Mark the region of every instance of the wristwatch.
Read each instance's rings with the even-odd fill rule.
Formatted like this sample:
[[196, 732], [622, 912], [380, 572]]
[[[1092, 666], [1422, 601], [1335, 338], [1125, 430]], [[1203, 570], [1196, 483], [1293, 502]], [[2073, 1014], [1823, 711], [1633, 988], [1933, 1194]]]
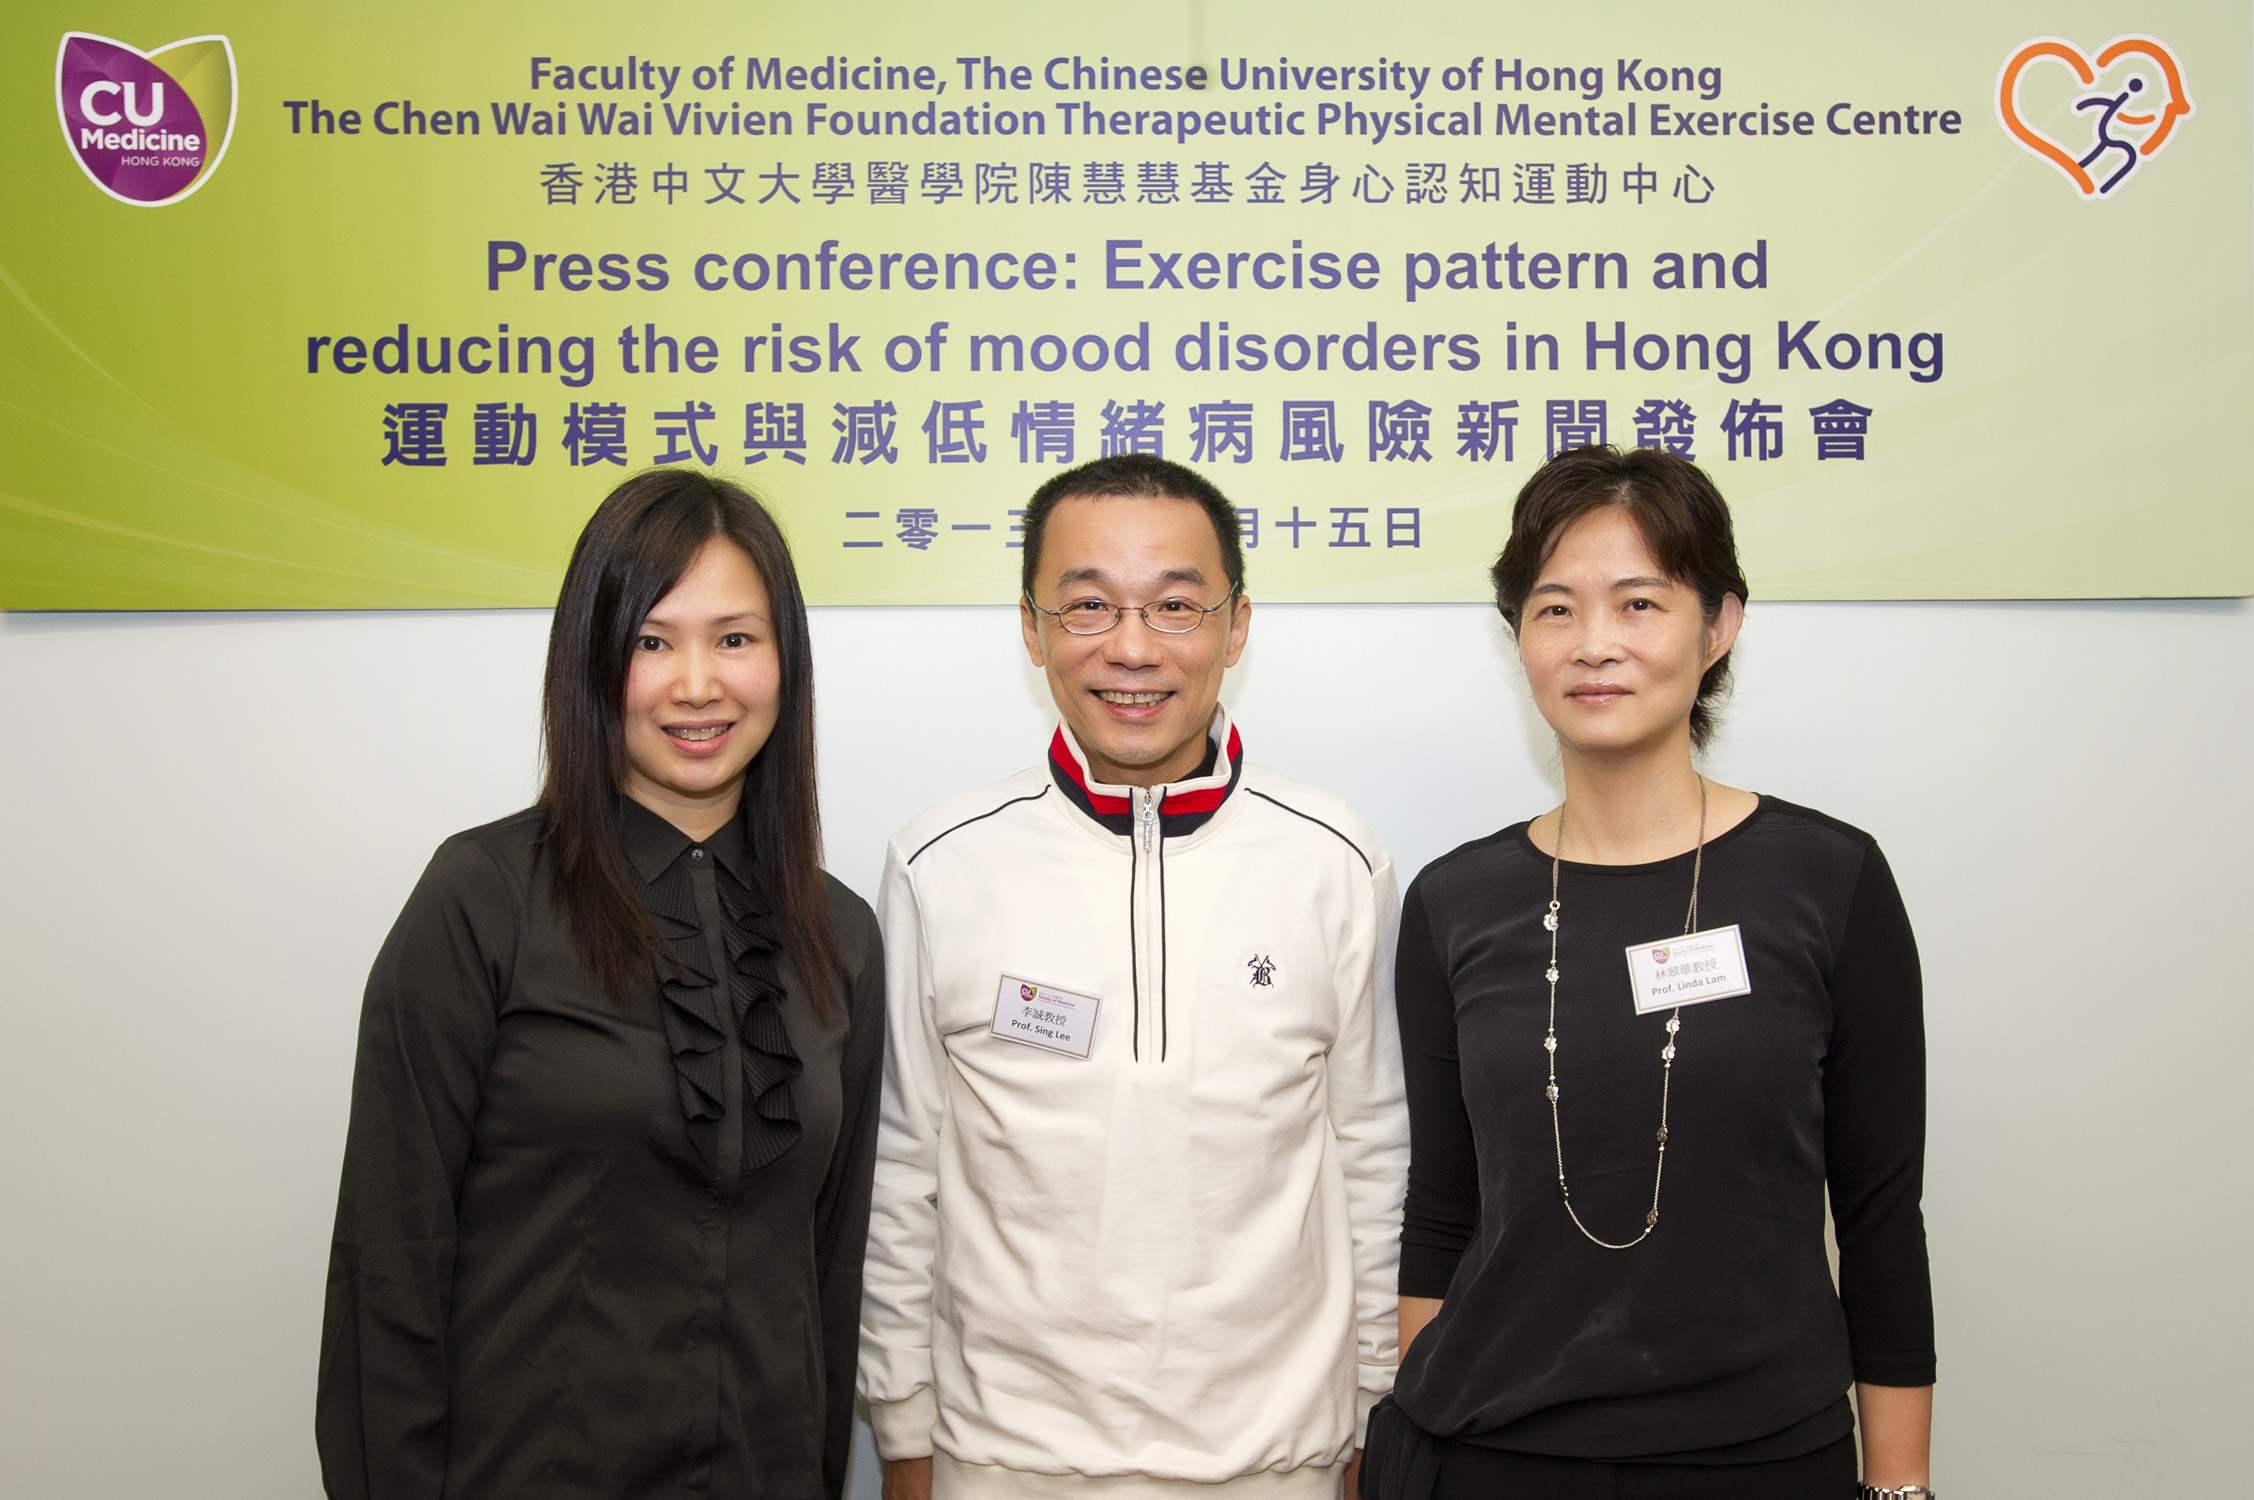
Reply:
[[1881, 1489], [1865, 1484], [1859, 1484], [1857, 1490], [1857, 1500], [1935, 1500], [1935, 1492], [1925, 1485], [1909, 1485], [1898, 1488]]

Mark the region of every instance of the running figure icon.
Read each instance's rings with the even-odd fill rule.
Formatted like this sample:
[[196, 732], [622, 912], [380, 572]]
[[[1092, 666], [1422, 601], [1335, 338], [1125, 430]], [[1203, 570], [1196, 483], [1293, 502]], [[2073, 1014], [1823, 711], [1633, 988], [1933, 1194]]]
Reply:
[[[2086, 169], [2108, 151], [2120, 151], [2122, 158], [2121, 165], [2096, 189], [2100, 195], [2106, 194], [2138, 164], [2137, 146], [2112, 135], [2109, 128], [2129, 100], [2145, 88], [2142, 77], [2131, 77], [2122, 91], [2112, 95], [2097, 95], [2078, 100], [2075, 105], [2077, 113], [2097, 108], [2102, 111], [2096, 122], [2096, 143], [2088, 153], [2079, 159], [2078, 165]], [[2128, 124], [2150, 124], [2153, 117], [2147, 115], [2121, 117]]]

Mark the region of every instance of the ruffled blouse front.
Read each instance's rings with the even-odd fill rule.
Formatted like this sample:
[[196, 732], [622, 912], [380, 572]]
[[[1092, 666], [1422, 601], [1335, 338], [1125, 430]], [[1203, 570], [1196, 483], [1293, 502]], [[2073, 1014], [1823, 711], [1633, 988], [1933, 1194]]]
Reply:
[[[664, 944], [660, 977], [665, 1032], [672, 1054], [682, 1109], [692, 1143], [708, 1165], [722, 1166], [720, 1127], [729, 1109], [727, 1062], [732, 1030], [740, 1060], [741, 1171], [757, 1171], [792, 1149], [801, 1131], [791, 1086], [803, 1069], [782, 1021], [781, 940], [774, 913], [762, 893], [738, 819], [699, 845], [636, 804], [628, 803], [628, 842], [638, 873], [655, 867], [656, 874], [644, 876], [643, 896]], [[714, 943], [704, 899], [716, 901], [720, 941]], [[698, 889], [704, 881], [712, 886], [709, 899]]]

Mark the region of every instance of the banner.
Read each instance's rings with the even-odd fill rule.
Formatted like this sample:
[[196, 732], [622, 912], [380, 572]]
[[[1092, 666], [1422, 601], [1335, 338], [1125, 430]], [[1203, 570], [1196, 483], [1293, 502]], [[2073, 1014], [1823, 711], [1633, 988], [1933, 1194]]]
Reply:
[[697, 464], [742, 478], [779, 512], [815, 603], [996, 603], [1015, 597], [1019, 512], [1045, 476], [1108, 452], [1155, 452], [1208, 473], [1241, 508], [1253, 596], [1307, 602], [1481, 600], [1516, 490], [1548, 453], [1589, 442], [1666, 447], [1704, 464], [1731, 501], [1755, 598], [1985, 598], [2244, 595], [2254, 591], [2254, 203], [2247, 6], [2165, 0], [1834, 8], [1747, 0], [1716, 14], [1675, 5], [1265, 4], [679, 7], [34, 3], [0, 18], [10, 83], [0, 101], [0, 608], [532, 607], [551, 603], [572, 539], [604, 492], [649, 464]]

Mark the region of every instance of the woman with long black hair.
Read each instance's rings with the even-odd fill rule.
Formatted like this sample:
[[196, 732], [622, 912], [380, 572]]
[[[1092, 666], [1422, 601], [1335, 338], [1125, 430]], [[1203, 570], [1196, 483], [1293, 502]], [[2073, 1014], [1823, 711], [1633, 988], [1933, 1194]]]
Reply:
[[691, 470], [656, 470], [625, 481], [595, 511], [572, 556], [552, 625], [544, 698], [546, 784], [535, 807], [442, 844], [376, 959], [366, 993], [328, 1286], [316, 1426], [325, 1485], [337, 1500], [692, 1495], [721, 1500], [835, 1500], [844, 1481], [883, 1037], [883, 963], [872, 913], [820, 868], [810, 645], [805, 607], [787, 545], [768, 513], [741, 488]]
[[[1391, 1403], [1372, 1417], [1363, 1493], [1389, 1500], [1733, 1497], [1738, 1500], [1928, 1497], [1934, 1324], [1921, 1210], [1924, 1128], [1922, 987], [1915, 941], [1887, 861], [1870, 836], [1821, 813], [1711, 781], [1699, 768], [1748, 596], [1727, 507], [1704, 472], [1667, 452], [1598, 448], [1560, 453], [1524, 485], [1493, 581], [1536, 707], [1557, 736], [1565, 788], [1559, 807], [1460, 848], [1423, 869], [1404, 900], [1396, 985], [1413, 1140], [1400, 1267], [1402, 1364]], [[1826, 1194], [1837, 1227], [1837, 1283], [1826, 1260]]]

